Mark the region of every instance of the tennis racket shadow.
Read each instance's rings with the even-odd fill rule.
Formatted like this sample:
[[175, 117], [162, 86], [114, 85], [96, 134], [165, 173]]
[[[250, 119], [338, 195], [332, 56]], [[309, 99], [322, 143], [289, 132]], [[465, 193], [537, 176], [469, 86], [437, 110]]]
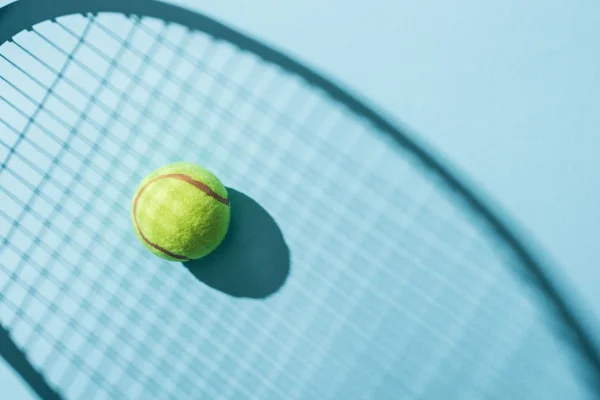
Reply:
[[188, 261], [183, 263], [193, 276], [210, 287], [232, 296], [260, 299], [265, 298], [277, 292], [284, 284], [289, 274], [290, 268], [290, 253], [280, 229], [275, 221], [266, 210], [255, 201], [243, 193], [231, 188], [227, 188], [231, 206], [231, 220], [229, 230], [223, 242], [213, 253], [201, 259]]

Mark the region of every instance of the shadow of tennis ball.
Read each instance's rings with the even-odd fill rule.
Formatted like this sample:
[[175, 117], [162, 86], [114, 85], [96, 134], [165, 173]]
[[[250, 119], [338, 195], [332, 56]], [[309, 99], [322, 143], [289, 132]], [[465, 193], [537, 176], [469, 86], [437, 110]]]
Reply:
[[215, 289], [235, 297], [265, 298], [274, 293], [282, 287], [287, 278], [290, 268], [290, 254], [281, 231], [273, 218], [256, 202], [244, 194], [231, 188], [227, 188], [231, 206], [231, 220], [228, 232], [223, 242], [214, 252], [200, 259], [183, 262], [184, 266], [199, 280]]

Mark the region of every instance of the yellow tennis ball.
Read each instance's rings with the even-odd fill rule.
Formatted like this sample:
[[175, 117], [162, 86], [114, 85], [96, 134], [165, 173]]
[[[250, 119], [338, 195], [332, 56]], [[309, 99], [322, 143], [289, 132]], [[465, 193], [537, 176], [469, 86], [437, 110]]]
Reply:
[[133, 198], [131, 210], [131, 217], [137, 236], [147, 249], [159, 257], [173, 261], [186, 261], [203, 257], [212, 252], [223, 240], [227, 232], [230, 220], [230, 207], [227, 190], [216, 176], [203, 167], [188, 162], [177, 162], [159, 168], [147, 176], [139, 185]]

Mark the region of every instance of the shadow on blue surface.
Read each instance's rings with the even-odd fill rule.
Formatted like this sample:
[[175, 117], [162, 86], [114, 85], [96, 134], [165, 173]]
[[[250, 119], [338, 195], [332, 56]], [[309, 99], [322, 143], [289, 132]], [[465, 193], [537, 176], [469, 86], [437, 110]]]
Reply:
[[285, 242], [281, 231], [275, 221], [264, 208], [248, 196], [234, 189], [227, 188], [231, 205], [231, 221], [229, 230], [222, 244], [211, 254], [201, 259], [188, 261], [182, 264], [199, 280], [215, 289], [235, 297], [259, 298], [266, 298], [279, 290], [285, 282], [290, 270], [290, 254], [289, 249]]

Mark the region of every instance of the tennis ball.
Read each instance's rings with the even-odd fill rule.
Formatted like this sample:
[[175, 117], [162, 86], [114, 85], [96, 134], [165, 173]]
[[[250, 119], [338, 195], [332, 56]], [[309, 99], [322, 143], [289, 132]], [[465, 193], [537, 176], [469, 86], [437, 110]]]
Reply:
[[137, 237], [148, 250], [159, 257], [172, 261], [186, 261], [203, 257], [212, 252], [223, 240], [227, 232], [230, 219], [230, 207], [227, 190], [216, 176], [201, 166], [185, 162], [178, 162], [160, 167], [147, 176], [139, 185], [133, 198], [131, 209], [131, 217]]

